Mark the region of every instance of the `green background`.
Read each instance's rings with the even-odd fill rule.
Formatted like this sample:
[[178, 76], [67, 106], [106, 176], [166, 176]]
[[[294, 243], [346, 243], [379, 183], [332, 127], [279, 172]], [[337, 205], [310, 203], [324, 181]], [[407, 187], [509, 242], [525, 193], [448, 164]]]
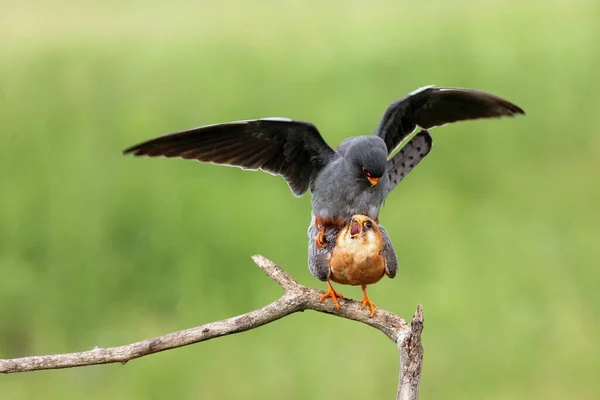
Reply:
[[[280, 296], [281, 290], [254, 265], [249, 257], [258, 252], [276, 261], [303, 284], [322, 289], [326, 286], [308, 274], [306, 259], [310, 198], [294, 199], [282, 178], [187, 161], [122, 157], [121, 149], [157, 135], [195, 126], [234, 120], [276, 116], [312, 121], [332, 146], [351, 135], [372, 133], [387, 105], [418, 87], [430, 84], [477, 88], [501, 95], [525, 109], [528, 117], [456, 124], [433, 130], [434, 150], [388, 199], [380, 217], [393, 239], [400, 261], [399, 277], [375, 285], [368, 291], [376, 304], [410, 319], [418, 303], [425, 307], [425, 356], [421, 388], [422, 399], [597, 399], [600, 395], [600, 183], [600, 4], [596, 1], [399, 1], [277, 2], [41, 1], [0, 2], [0, 358], [68, 352], [123, 344], [237, 315], [271, 302]], [[398, 364], [395, 347], [385, 336], [367, 326], [308, 311], [253, 331], [151, 356], [126, 364], [0, 376], [1, 399], [236, 399], [389, 399], [395, 396]], [[360, 298], [360, 289], [337, 286], [347, 297]]]

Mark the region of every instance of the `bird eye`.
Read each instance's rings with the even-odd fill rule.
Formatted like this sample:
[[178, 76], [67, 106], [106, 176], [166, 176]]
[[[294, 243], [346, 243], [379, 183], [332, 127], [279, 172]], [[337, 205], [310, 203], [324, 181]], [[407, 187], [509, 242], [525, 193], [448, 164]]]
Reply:
[[370, 174], [366, 167], [363, 166], [362, 169], [362, 171], [365, 175], [370, 176]]
[[371, 229], [373, 226], [373, 225], [371, 221], [367, 221], [365, 222], [365, 226], [367, 229]]

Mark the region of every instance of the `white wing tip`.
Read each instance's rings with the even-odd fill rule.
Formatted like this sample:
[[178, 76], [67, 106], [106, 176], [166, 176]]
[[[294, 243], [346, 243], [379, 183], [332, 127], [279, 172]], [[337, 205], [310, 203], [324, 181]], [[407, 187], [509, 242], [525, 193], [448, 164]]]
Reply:
[[262, 118], [259, 120], [272, 121], [289, 122], [293, 122], [293, 120], [289, 118], [279, 117], [268, 117], [266, 118]]
[[431, 88], [435, 87], [435, 85], [428, 85], [423, 87], [422, 87], [415, 90], [410, 93], [409, 92], [409, 96], [412, 96], [424, 91]]

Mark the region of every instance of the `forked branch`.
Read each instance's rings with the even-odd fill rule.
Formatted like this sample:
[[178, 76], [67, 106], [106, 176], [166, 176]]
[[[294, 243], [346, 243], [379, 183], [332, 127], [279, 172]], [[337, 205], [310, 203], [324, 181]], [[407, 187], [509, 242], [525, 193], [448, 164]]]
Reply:
[[330, 301], [320, 302], [322, 291], [308, 288], [301, 285], [275, 263], [257, 254], [253, 259], [262, 270], [284, 289], [285, 293], [281, 298], [266, 306], [239, 316], [164, 335], [154, 338], [117, 347], [105, 348], [96, 347], [88, 351], [74, 353], [27, 357], [14, 359], [0, 359], [0, 373], [11, 373], [51, 369], [57, 369], [119, 362], [124, 364], [131, 360], [155, 353], [204, 341], [226, 335], [242, 332], [259, 327], [299, 311], [310, 310], [326, 313], [361, 322], [378, 329], [397, 344], [400, 357], [400, 374], [397, 399], [409, 400], [417, 398], [421, 371], [423, 352], [421, 341], [423, 322], [422, 307], [419, 305], [411, 324], [390, 312], [378, 308], [374, 317], [369, 318], [369, 313], [361, 308], [361, 303], [353, 300], [345, 299], [340, 300], [341, 309], [337, 312]]

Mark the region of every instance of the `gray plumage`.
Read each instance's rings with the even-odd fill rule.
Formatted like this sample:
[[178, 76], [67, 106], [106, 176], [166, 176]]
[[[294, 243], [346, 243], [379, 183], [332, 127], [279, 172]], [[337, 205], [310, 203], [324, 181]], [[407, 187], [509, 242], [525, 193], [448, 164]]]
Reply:
[[329, 262], [329, 256], [334, 247], [335, 247], [336, 239], [341, 229], [337, 227], [333, 227], [325, 232], [326, 242], [332, 244], [325, 248], [316, 246], [316, 240], [318, 233], [315, 227], [313, 216], [313, 222], [309, 225], [308, 232], [308, 264], [309, 270], [313, 276], [322, 281], [326, 281], [328, 279], [330, 271]]
[[[471, 89], [424, 87], [393, 103], [387, 108], [373, 136], [359, 136], [345, 139], [335, 151], [327, 144], [312, 123], [276, 118], [242, 121], [200, 127], [159, 137], [124, 150], [135, 155], [176, 157], [239, 167], [252, 170], [261, 170], [284, 177], [294, 195], [300, 196], [310, 188], [312, 194], [313, 224], [315, 216], [322, 218], [334, 217], [346, 220], [353, 214], [364, 214], [375, 220], [385, 199], [391, 191], [428, 153], [433, 142], [426, 129], [457, 121], [525, 114], [521, 108], [495, 95]], [[407, 143], [403, 149], [390, 158], [396, 148], [412, 134], [417, 127], [424, 129]], [[322, 276], [318, 269], [310, 267], [317, 278]], [[318, 259], [318, 250], [311, 259]]]
[[[177, 157], [240, 167], [244, 169], [261, 170], [283, 176], [296, 196], [300, 196], [310, 188], [313, 195], [312, 204], [314, 213], [324, 218], [333, 216], [345, 219], [354, 214], [364, 214], [376, 219], [382, 203], [398, 180], [390, 171], [390, 166], [400, 165], [404, 162], [411, 164], [410, 156], [401, 151], [388, 161], [388, 155], [419, 126], [425, 129], [455, 121], [516, 115], [525, 113], [519, 107], [492, 94], [470, 89], [424, 87], [390, 105], [385, 112], [373, 136], [362, 136], [347, 138], [335, 151], [328, 145], [312, 123], [277, 118], [243, 121], [205, 126], [165, 135], [134, 146], [123, 151], [136, 155]], [[368, 171], [372, 177], [379, 178], [378, 184], [374, 187], [366, 180], [364, 171]], [[427, 154], [428, 149], [424, 149], [416, 155], [422, 158]], [[424, 146], [431, 147], [431, 138]], [[423, 140], [417, 136], [412, 140]]]
[[392, 158], [387, 161], [387, 169], [389, 184], [386, 195], [393, 190], [408, 173], [417, 166], [420, 161], [428, 154], [432, 147], [432, 139], [429, 133], [425, 129], [413, 137], [398, 153], [398, 155]]
[[[361, 214], [366, 215], [373, 219], [377, 218], [389, 186], [389, 178], [387, 173], [387, 160], [388, 156], [385, 143], [382, 139], [376, 136], [360, 136], [347, 139], [341, 143], [328, 163], [316, 177], [311, 187], [312, 193], [312, 207], [313, 213], [323, 218], [336, 217], [346, 220], [353, 214]], [[364, 165], [374, 177], [380, 178], [376, 186], [372, 186], [366, 178], [362, 169]]]
[[396, 275], [398, 270], [398, 260], [393, 246], [388, 234], [386, 230], [383, 226], [379, 224], [379, 228], [381, 232], [383, 241], [383, 247], [382, 254], [386, 261], [386, 272], [389, 278], [393, 279]]

